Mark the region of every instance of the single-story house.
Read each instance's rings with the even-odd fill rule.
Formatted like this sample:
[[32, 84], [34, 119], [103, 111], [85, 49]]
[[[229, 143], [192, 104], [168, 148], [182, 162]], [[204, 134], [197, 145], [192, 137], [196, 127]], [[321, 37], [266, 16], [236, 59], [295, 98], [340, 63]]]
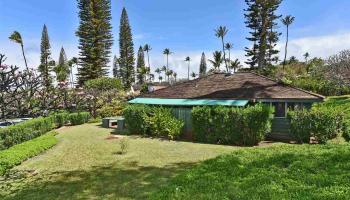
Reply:
[[[273, 121], [277, 127], [284, 123], [288, 109], [305, 108], [310, 108], [313, 103], [322, 102], [325, 98], [324, 96], [283, 84], [264, 76], [250, 72], [241, 72], [233, 74], [216, 73], [185, 82], [173, 85], [156, 91], [143, 94], [128, 102], [138, 104], [170, 106], [182, 110], [178, 112], [190, 112], [192, 106], [214, 105], [235, 106], [243, 107], [249, 104], [253, 104], [259, 102], [273, 106], [275, 109], [275, 115], [276, 121]], [[276, 132], [284, 132], [281, 129]]]

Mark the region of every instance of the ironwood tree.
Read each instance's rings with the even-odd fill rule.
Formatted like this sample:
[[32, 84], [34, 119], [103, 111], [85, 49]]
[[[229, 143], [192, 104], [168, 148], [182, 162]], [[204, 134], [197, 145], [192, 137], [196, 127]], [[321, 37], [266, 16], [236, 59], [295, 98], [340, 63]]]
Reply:
[[250, 29], [249, 35], [246, 39], [253, 43], [251, 47], [246, 47], [245, 49], [248, 59], [246, 63], [252, 68], [256, 68], [262, 69], [267, 65], [278, 61], [279, 59], [277, 55], [279, 52], [276, 48], [277, 42], [279, 41], [279, 37], [281, 33], [277, 31], [277, 22], [281, 17], [281, 15], [276, 14], [277, 11], [282, 1], [283, 0], [245, 0], [248, 7], [245, 11], [245, 22], [246, 26]]
[[140, 46], [138, 52], [137, 56], [136, 73], [136, 80], [138, 84], [144, 84], [145, 80], [144, 81], [145, 75], [146, 73], [147, 75], [147, 70], [145, 64], [145, 60], [144, 51], [142, 46]]
[[45, 24], [43, 27], [41, 39], [41, 47], [40, 64], [38, 68], [38, 70], [43, 79], [43, 85], [48, 91], [48, 88], [52, 86], [52, 80], [51, 71], [52, 73], [54, 63], [52, 59], [51, 58], [51, 48], [49, 36], [47, 27]]
[[125, 90], [128, 90], [132, 85], [135, 81], [135, 71], [134, 64], [135, 66], [134, 50], [134, 46], [131, 29], [127, 12], [125, 8], [123, 8], [120, 21], [119, 43], [119, 47], [120, 55], [119, 60], [120, 70], [120, 74], [123, 85]]
[[56, 74], [56, 80], [59, 82], [65, 82], [67, 81], [70, 74], [70, 68], [68, 63], [66, 54], [64, 49], [62, 46], [60, 53], [58, 63], [54, 70]]
[[80, 66], [78, 69], [78, 83], [81, 87], [85, 81], [105, 76], [108, 74], [108, 64], [110, 60], [111, 48], [113, 44], [113, 40], [111, 20], [112, 19], [111, 12], [111, 0], [78, 0], [79, 18], [80, 19], [79, 26], [76, 34], [79, 38], [79, 62]]
[[199, 69], [199, 76], [201, 77], [206, 75], [207, 69], [206, 57], [204, 52], [203, 51], [201, 58]]

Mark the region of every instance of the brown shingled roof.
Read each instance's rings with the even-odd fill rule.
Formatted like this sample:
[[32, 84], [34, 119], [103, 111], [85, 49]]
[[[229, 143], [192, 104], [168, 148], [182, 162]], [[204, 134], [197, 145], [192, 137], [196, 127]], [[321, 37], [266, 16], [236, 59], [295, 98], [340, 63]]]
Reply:
[[282, 84], [263, 76], [253, 73], [242, 73], [244, 72], [231, 75], [221, 73], [209, 75], [205, 77], [199, 78], [194, 80], [181, 83], [162, 89], [158, 90], [154, 92], [141, 95], [144, 98], [159, 98], [182, 99], [245, 99], [249, 100], [262, 99], [297, 99], [320, 100], [324, 100], [323, 96]]

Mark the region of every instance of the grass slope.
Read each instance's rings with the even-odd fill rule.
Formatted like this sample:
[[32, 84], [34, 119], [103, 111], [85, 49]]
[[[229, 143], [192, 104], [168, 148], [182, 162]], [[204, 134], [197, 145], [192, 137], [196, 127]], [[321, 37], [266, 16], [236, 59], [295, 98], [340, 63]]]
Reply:
[[171, 181], [170, 185], [162, 189], [157, 193], [153, 195], [151, 199], [250, 199], [326, 199], [350, 199], [350, 145], [327, 145], [323, 146], [319, 145], [315, 146], [307, 145], [284, 145], [263, 149], [248, 149], [237, 151], [230, 155], [221, 156], [217, 158], [205, 162], [191, 170], [180, 175]]
[[119, 155], [120, 147], [119, 140], [107, 140], [111, 130], [102, 128], [93, 123], [79, 126], [60, 129], [60, 134], [56, 136], [59, 141], [57, 145], [43, 154], [30, 160], [15, 168], [15, 170], [34, 170], [39, 173], [36, 176], [0, 181], [0, 199], [94, 199], [144, 199], [161, 186], [167, 184], [169, 179], [199, 162], [205, 160], [236, 150], [235, 147], [167, 141], [163, 140], [134, 137], [128, 137], [128, 152], [124, 155]]
[[2, 175], [8, 170], [26, 160], [41, 153], [55, 145], [57, 143], [57, 139], [55, 137], [56, 132], [51, 132], [36, 138], [11, 147], [8, 149], [1, 151], [0, 152], [0, 175]]

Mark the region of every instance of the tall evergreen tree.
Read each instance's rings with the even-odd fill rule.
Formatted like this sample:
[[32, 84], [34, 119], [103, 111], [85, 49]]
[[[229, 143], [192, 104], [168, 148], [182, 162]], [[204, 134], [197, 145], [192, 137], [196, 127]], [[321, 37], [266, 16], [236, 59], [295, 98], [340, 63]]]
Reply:
[[121, 17], [120, 22], [119, 45], [120, 53], [120, 57], [119, 61], [120, 67], [120, 73], [124, 87], [126, 90], [130, 88], [135, 81], [135, 71], [134, 67], [135, 63], [134, 54], [134, 47], [131, 29], [129, 22], [128, 16], [127, 12], [125, 8], [123, 8]]
[[52, 78], [50, 74], [52, 70], [52, 66], [53, 64], [51, 58], [51, 47], [48, 32], [47, 26], [45, 24], [43, 27], [41, 41], [41, 53], [40, 60], [39, 71], [43, 79], [43, 86], [47, 88], [51, 86], [52, 82]]
[[199, 68], [199, 76], [201, 77], [206, 75], [207, 68], [206, 57], [204, 52], [203, 51], [201, 58], [201, 60]]
[[121, 78], [120, 73], [119, 59], [118, 59], [116, 55], [115, 55], [113, 59], [113, 77], [117, 78]]
[[80, 51], [79, 56], [79, 62], [81, 67], [78, 70], [78, 82], [81, 86], [86, 80], [94, 79], [108, 75], [108, 64], [110, 60], [111, 48], [113, 44], [112, 28], [111, 21], [111, 0], [78, 0], [78, 4], [80, 23], [78, 30], [76, 34], [79, 38], [79, 45], [78, 47]]
[[60, 53], [58, 63], [54, 70], [56, 74], [56, 79], [58, 82], [62, 82], [67, 81], [70, 74], [70, 69], [69, 65], [67, 61], [67, 57], [64, 49], [62, 46]]
[[147, 67], [145, 65], [145, 61], [144, 52], [142, 46], [140, 46], [138, 51], [137, 60], [136, 70], [137, 74], [136, 78], [137, 82], [137, 83], [142, 84], [143, 84], [145, 80], [144, 79], [144, 73], [142, 73], [140, 72], [144, 70], [142, 69]]
[[247, 63], [253, 68], [257, 67], [262, 68], [271, 63], [279, 61], [276, 55], [280, 52], [275, 48], [281, 34], [276, 30], [277, 26], [277, 21], [281, 16], [275, 14], [278, 8], [282, 1], [283, 0], [263, 0], [259, 1], [253, 0], [245, 0], [248, 7], [245, 11], [246, 26], [250, 29], [250, 36], [246, 38], [253, 43], [252, 47], [246, 47], [246, 56], [249, 57]]

